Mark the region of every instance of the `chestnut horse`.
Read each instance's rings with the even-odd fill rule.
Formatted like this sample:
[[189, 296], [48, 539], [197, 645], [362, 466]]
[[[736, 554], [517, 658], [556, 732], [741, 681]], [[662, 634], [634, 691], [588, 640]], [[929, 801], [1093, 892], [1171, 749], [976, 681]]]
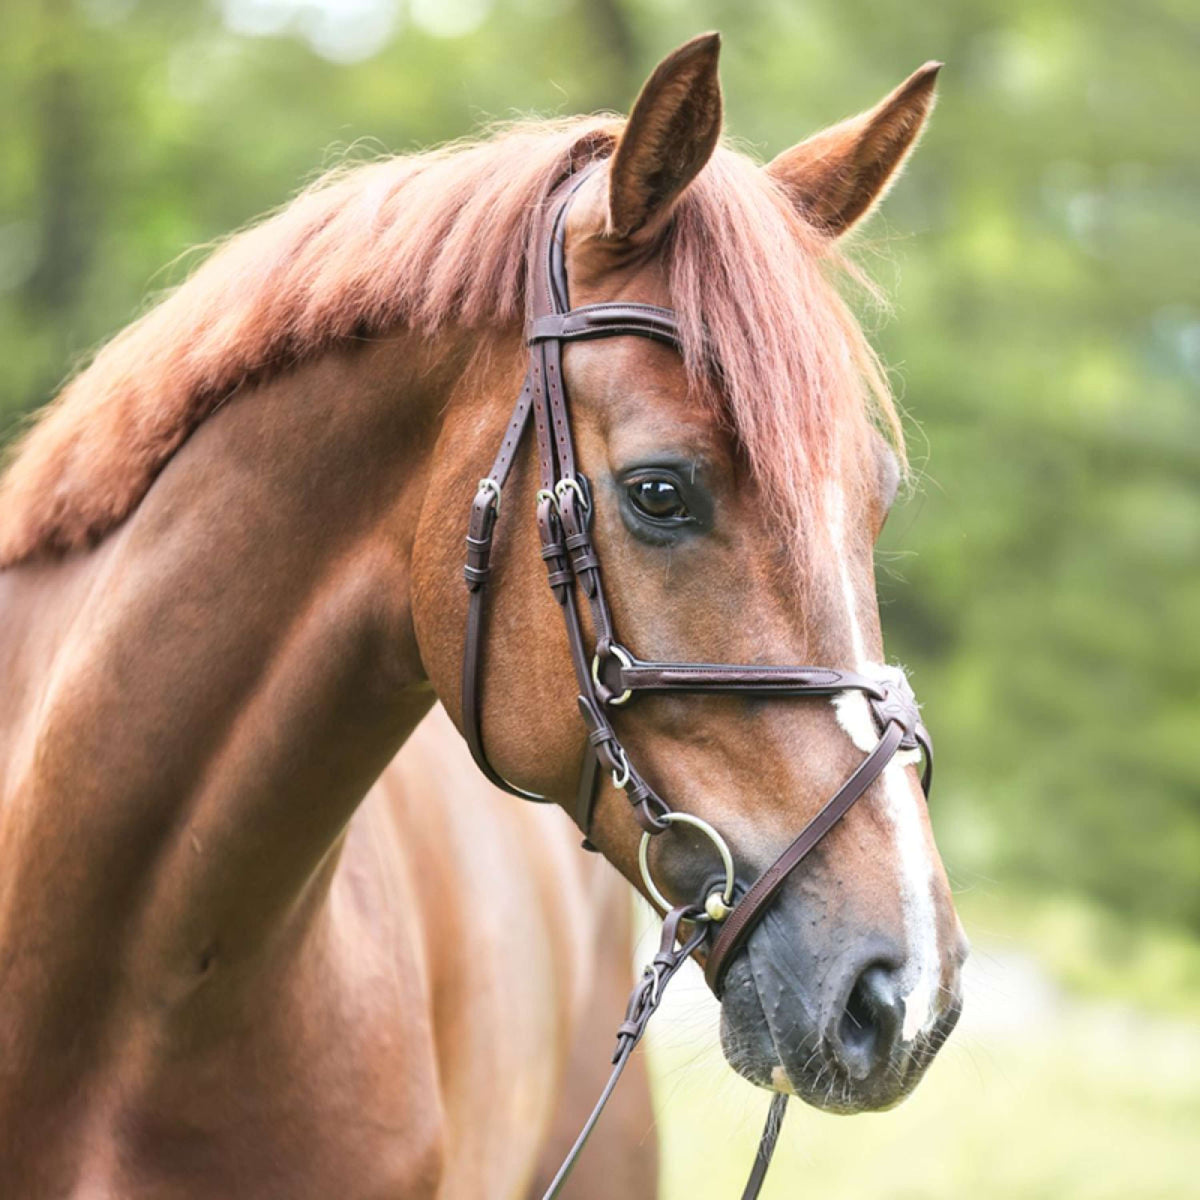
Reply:
[[[936, 67], [925, 67], [872, 110], [787, 150], [764, 168], [722, 145], [717, 39], [705, 35], [667, 57], [647, 82], [630, 116], [520, 125], [480, 142], [356, 168], [326, 180], [216, 253], [180, 289], [102, 349], [24, 438], [0, 488], [0, 1194], [16, 1197], [520, 1197], [591, 1097], [627, 976], [628, 916], [614, 880], [576, 851], [566, 818], [491, 798], [435, 727], [388, 765], [438, 698], [457, 725], [466, 602], [460, 570], [467, 507], [498, 443], [523, 373], [526, 250], [542, 202], [565, 177], [597, 162], [571, 209], [564, 250], [574, 301], [639, 300], [676, 308], [683, 352], [636, 337], [570, 346], [564, 360], [579, 458], [596, 491], [595, 537], [620, 629], [657, 657], [725, 662], [814, 662], [860, 670], [882, 660], [871, 551], [904, 469], [895, 415], [871, 350], [834, 288], [839, 237], [866, 213], [902, 164], [931, 107]], [[729, 1062], [750, 1080], [844, 1112], [889, 1106], [912, 1088], [956, 1018], [963, 942], [912, 764], [895, 761], [786, 887], [729, 968], [721, 1030]], [[768, 865], [877, 739], [864, 700], [759, 702], [739, 697], [648, 697], [614, 719], [642, 771], [676, 807], [719, 825], [746, 880]], [[530, 519], [500, 523], [482, 729], [495, 767], [516, 784], [569, 805], [584, 747], [568, 649]], [[653, 1151], [616, 1150], [646, 1096], [630, 1091], [599, 1176], [579, 1176], [580, 1193], [652, 1195]], [[591, 841], [636, 886], [638, 831], [623, 796], [607, 786], [598, 797]], [[687, 893], [700, 867], [679, 841], [654, 868], [668, 895]], [[505, 507], [532, 514], [537, 474], [522, 457], [505, 493]]]

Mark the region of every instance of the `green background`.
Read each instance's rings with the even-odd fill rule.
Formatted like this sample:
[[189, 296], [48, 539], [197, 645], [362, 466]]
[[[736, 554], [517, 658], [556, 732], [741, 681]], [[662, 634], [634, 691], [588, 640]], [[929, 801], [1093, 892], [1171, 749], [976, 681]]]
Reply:
[[[722, 29], [729, 134], [763, 158], [875, 100], [926, 59], [944, 59], [940, 105], [913, 165], [857, 241], [857, 255], [892, 299], [895, 313], [865, 312], [906, 410], [918, 486], [889, 522], [878, 560], [890, 654], [908, 664], [940, 746], [935, 825], [970, 930], [1017, 1014], [1031, 987], [1053, 997], [1049, 1011], [979, 1027], [987, 1051], [972, 1074], [939, 1064], [917, 1098], [895, 1117], [844, 1123], [804, 1116], [791, 1162], [801, 1186], [872, 1196], [1200, 1196], [1200, 752], [1200, 222], [1200, 9], [1194, 0], [964, 0], [917, 5], [889, 0], [222, 0], [5, 0], [0, 19], [0, 436], [8, 436], [90, 350], [186, 272], [196, 247], [245, 224], [343, 157], [406, 151], [468, 133], [490, 118], [626, 107], [648, 69], [672, 46], [706, 27]], [[670, 1088], [679, 1049], [656, 1048], [672, 1195], [729, 1195], [729, 1180], [688, 1169], [694, 1140], [720, 1141], [701, 1087]], [[1129, 1153], [1148, 1166], [1127, 1177], [1116, 1167]]]

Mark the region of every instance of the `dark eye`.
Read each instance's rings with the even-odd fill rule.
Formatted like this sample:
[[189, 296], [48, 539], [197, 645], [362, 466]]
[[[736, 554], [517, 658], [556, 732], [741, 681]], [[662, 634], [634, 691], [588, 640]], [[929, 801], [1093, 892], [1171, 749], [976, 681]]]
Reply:
[[691, 515], [677, 484], [666, 478], [647, 478], [635, 481], [628, 486], [628, 493], [634, 509], [640, 514], [656, 522], [677, 523], [689, 520]]

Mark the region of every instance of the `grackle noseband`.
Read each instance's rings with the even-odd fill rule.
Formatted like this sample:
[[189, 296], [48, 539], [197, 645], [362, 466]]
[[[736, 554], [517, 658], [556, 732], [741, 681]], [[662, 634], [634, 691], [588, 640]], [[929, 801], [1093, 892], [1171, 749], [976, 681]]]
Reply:
[[[719, 998], [729, 960], [744, 943], [787, 878], [879, 776], [899, 750], [924, 750], [922, 787], [929, 796], [933, 750], [911, 691], [900, 672], [877, 678], [838, 669], [807, 666], [768, 666], [642, 661], [616, 639], [591, 533], [592, 499], [587, 480], [577, 468], [562, 369], [562, 347], [569, 341], [625, 336], [644, 337], [679, 348], [679, 336], [673, 311], [648, 304], [617, 302], [570, 308], [564, 248], [566, 215], [573, 196], [598, 163], [567, 178], [550, 194], [535, 226], [530, 249], [526, 336], [530, 353], [528, 372], [490, 474], [481, 480], [470, 510], [465, 576], [470, 595], [461, 692], [464, 732], [476, 763], [492, 783], [524, 799], [545, 799], [508, 783], [489, 763], [481, 736], [480, 675], [490, 557], [502, 491], [531, 418], [535, 428], [540, 474], [536, 518], [550, 586], [564, 616], [578, 689], [578, 705], [589, 739], [573, 814], [588, 847], [599, 769], [610, 770], [615, 788], [625, 791], [643, 833], [639, 857], [646, 890], [667, 911], [658, 952], [635, 988], [617, 1038], [613, 1072], [597, 1104], [547, 1192], [546, 1200], [557, 1195], [671, 978], [716, 929], [705, 963], [706, 981]], [[640, 694], [659, 692], [729, 693], [770, 697], [827, 697], [854, 690], [866, 697], [880, 735], [879, 742], [771, 866], [739, 897], [732, 857], [720, 832], [695, 816], [673, 810], [642, 777], [625, 750], [608, 714]], [[711, 840], [721, 856], [725, 881], [699, 902], [670, 907], [650, 876], [648, 842], [677, 822], [696, 827]], [[757, 1196], [773, 1151], [787, 1096], [776, 1094], [742, 1200]], [[589, 653], [581, 617], [580, 590], [590, 611], [595, 644]]]

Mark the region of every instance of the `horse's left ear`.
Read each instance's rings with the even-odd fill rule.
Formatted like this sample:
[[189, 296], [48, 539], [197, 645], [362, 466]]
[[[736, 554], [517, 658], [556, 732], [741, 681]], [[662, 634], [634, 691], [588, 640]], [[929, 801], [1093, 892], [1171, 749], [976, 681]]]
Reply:
[[717, 68], [720, 48], [720, 34], [712, 33], [697, 36], [674, 51], [659, 64], [643, 86], [613, 156], [609, 179], [609, 234], [621, 238], [650, 234], [668, 214], [672, 205], [711, 157], [721, 133], [723, 107]]
[[840, 123], [781, 153], [765, 168], [808, 220], [835, 236], [840, 235], [865, 216], [893, 182], [918, 137], [933, 106], [936, 78], [943, 64], [931, 61], [920, 68], [873, 109]]

